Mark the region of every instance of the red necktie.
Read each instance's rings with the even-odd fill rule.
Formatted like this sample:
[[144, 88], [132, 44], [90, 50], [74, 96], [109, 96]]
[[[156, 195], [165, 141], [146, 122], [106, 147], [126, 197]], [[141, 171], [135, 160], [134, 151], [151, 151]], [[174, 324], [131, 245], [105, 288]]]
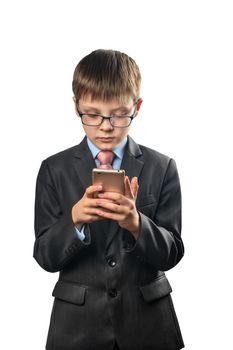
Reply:
[[114, 157], [115, 159], [115, 154], [111, 151], [100, 151], [96, 157], [100, 162], [99, 168], [104, 169], [112, 169], [112, 164]]

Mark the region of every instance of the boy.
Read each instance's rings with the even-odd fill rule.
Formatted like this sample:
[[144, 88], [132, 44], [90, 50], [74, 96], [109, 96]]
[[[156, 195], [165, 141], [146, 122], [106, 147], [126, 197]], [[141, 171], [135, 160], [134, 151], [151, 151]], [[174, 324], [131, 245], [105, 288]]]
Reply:
[[[51, 350], [108, 350], [112, 349], [135, 350], [172, 350], [184, 348], [183, 341], [170, 295], [171, 287], [164, 273], [176, 265], [182, 257], [184, 252], [180, 234], [181, 228], [181, 198], [179, 180], [174, 160], [146, 147], [137, 144], [128, 135], [131, 122], [137, 117], [141, 105], [140, 90], [141, 77], [138, 67], [133, 59], [121, 52], [109, 50], [96, 50], [82, 59], [76, 67], [73, 78], [73, 86], [75, 111], [81, 122], [86, 135], [80, 144], [50, 157], [43, 161], [37, 179], [35, 210], [35, 228], [36, 238], [33, 255], [41, 267], [50, 272], [60, 271], [59, 279], [53, 291], [54, 301], [46, 349]], [[94, 167], [124, 169], [126, 174], [124, 182], [125, 193], [104, 192], [101, 185], [93, 186], [91, 178]]]

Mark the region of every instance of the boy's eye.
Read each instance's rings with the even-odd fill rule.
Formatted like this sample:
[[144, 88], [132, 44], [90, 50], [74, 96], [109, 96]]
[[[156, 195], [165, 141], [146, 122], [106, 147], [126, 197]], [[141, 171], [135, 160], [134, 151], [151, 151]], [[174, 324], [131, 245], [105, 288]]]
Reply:
[[89, 113], [87, 114], [86, 115], [93, 118], [99, 117], [99, 114]]
[[119, 114], [113, 114], [112, 117], [121, 118], [127, 115]]

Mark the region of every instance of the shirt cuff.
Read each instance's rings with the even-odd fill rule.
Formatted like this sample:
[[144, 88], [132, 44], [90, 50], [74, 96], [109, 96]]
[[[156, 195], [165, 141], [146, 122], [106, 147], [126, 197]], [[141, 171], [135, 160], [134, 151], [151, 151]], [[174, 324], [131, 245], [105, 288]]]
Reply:
[[82, 242], [86, 237], [84, 232], [85, 228], [85, 224], [83, 224], [80, 229], [80, 231], [75, 225], [75, 229], [78, 237]]

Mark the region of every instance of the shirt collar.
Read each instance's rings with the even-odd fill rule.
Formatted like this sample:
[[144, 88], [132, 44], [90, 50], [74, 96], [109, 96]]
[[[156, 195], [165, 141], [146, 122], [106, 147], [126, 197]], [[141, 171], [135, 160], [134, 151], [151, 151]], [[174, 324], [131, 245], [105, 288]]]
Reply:
[[[112, 150], [118, 158], [122, 160], [124, 154], [124, 150], [127, 142], [127, 136], [117, 147]], [[95, 145], [91, 142], [89, 138], [87, 138], [87, 143], [90, 150], [92, 154], [94, 159], [95, 159], [97, 155], [101, 150]]]

